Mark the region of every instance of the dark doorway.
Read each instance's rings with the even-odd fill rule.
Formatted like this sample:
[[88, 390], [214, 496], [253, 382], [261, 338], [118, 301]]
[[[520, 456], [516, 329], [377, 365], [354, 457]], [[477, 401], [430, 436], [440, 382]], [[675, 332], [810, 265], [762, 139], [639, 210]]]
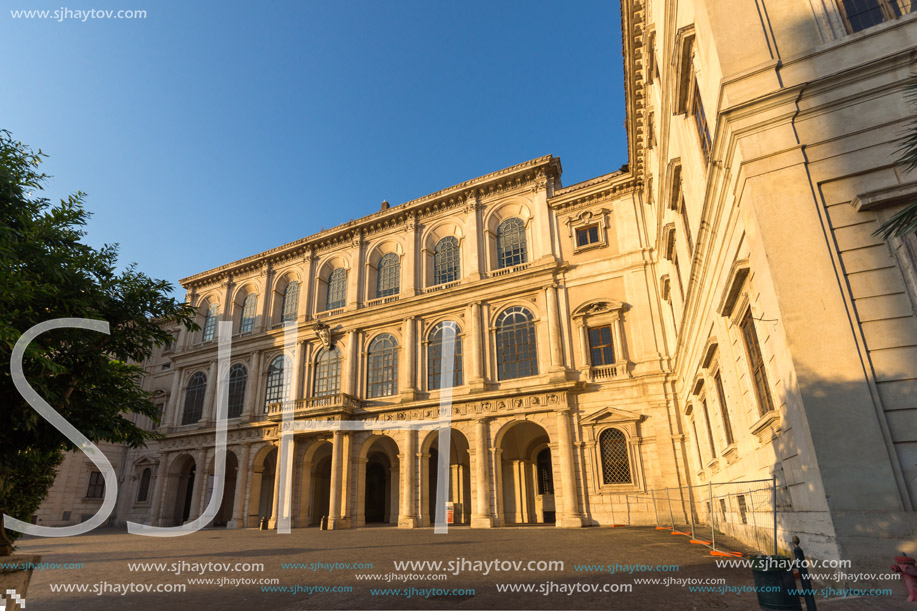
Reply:
[[384, 466], [377, 462], [368, 462], [366, 470], [365, 513], [365, 522], [385, 522], [386, 488], [386, 471]]
[[191, 513], [191, 505], [194, 487], [196, 471], [196, 466], [193, 466], [190, 471], [187, 480], [184, 503], [181, 522], [182, 524], [188, 521]]

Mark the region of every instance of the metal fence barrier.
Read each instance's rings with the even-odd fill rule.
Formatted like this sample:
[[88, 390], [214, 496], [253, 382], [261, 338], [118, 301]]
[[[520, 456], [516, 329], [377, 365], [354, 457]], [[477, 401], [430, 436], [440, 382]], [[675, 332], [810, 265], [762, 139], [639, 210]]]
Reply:
[[623, 516], [616, 513], [612, 517], [612, 522], [630, 525], [655, 525], [656, 529], [689, 538], [692, 543], [709, 547], [712, 555], [741, 556], [740, 552], [723, 550], [723, 536], [731, 537], [752, 548], [759, 554], [777, 554], [778, 539], [777, 516], [779, 509], [777, 482], [775, 477], [770, 479], [738, 481], [656, 489], [626, 496]]

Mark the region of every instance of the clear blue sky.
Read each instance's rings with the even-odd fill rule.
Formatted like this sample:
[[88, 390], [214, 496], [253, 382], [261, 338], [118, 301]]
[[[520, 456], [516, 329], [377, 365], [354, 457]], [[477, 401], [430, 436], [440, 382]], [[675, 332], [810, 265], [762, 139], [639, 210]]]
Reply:
[[[241, 258], [378, 210], [383, 198], [395, 205], [485, 173], [549, 153], [561, 157], [566, 185], [617, 169], [626, 159], [619, 7], [615, 1], [363, 2], [190, 2], [139, 0], [46, 2], [41, 0], [9, 0], [0, 14], [0, 84], [0, 125], [20, 140], [51, 155], [43, 170], [54, 176], [47, 191], [54, 199], [79, 189], [88, 194], [90, 244], [120, 243], [122, 264], [135, 261], [147, 274], [172, 281]], [[12, 19], [10, 9], [60, 9], [64, 4], [70, 9], [144, 9], [148, 17], [138, 20]]]

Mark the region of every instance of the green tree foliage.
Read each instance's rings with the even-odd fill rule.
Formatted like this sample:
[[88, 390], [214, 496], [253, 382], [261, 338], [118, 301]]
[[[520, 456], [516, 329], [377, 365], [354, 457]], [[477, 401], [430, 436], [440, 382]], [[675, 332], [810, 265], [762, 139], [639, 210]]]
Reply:
[[[43, 155], [12, 139], [8, 131], [0, 131], [0, 363], [0, 512], [28, 522], [48, 492], [65, 451], [71, 449], [69, 441], [35, 412], [14, 387], [9, 364], [13, 347], [22, 333], [39, 323], [66, 316], [108, 321], [111, 334], [77, 329], [54, 329], [38, 336], [25, 353], [24, 364], [25, 377], [40, 396], [93, 442], [108, 441], [136, 447], [157, 436], [135, 425], [133, 414], [146, 416], [158, 422], [159, 416], [148, 391], [141, 389], [142, 368], [138, 365], [158, 346], [173, 340], [167, 328], [176, 324], [195, 330], [193, 308], [171, 297], [171, 284], [143, 275], [133, 265], [119, 271], [117, 267], [117, 244], [96, 249], [82, 242], [89, 213], [84, 209], [84, 194], [78, 192], [54, 206], [41, 192], [47, 176], [38, 171]], [[11, 545], [0, 522], [0, 555], [11, 553]]]

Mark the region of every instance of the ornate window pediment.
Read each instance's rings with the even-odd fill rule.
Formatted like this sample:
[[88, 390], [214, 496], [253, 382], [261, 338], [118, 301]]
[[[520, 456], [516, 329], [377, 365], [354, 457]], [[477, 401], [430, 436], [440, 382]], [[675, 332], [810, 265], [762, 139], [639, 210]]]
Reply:
[[564, 220], [567, 226], [569, 235], [572, 240], [574, 254], [590, 249], [608, 246], [608, 217], [610, 210], [604, 208], [595, 211], [585, 210]]

